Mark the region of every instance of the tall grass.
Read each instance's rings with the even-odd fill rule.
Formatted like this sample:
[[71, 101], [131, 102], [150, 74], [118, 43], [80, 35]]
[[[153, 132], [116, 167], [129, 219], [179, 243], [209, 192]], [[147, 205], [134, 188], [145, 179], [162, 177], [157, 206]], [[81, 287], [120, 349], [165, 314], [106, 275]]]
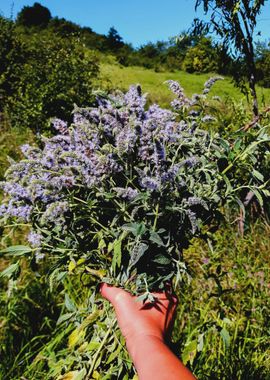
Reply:
[[192, 276], [191, 283], [180, 291], [180, 305], [176, 325], [180, 327], [175, 330], [175, 337], [178, 341], [177, 346], [185, 363], [189, 364], [199, 379], [270, 379], [270, 349], [269, 342], [270, 322], [269, 318], [270, 306], [270, 262], [269, 253], [270, 249], [269, 226], [260, 222], [256, 222], [244, 237], [240, 237], [233, 228], [228, 226], [216, 234], [212, 250], [198, 242], [185, 254]]
[[[183, 284], [178, 294], [179, 304], [173, 336], [175, 352], [192, 370], [199, 379], [228, 380], [270, 380], [270, 353], [269, 340], [270, 322], [269, 318], [270, 304], [270, 278], [269, 253], [270, 249], [269, 228], [267, 224], [257, 221], [243, 237], [239, 236], [235, 226], [224, 226], [215, 236], [211, 249], [200, 241], [196, 241], [184, 254], [190, 274], [190, 282]], [[54, 379], [68, 379], [75, 364], [80, 370], [72, 375], [82, 375], [82, 379], [87, 378], [91, 360], [96, 354], [99, 361], [94, 365], [93, 379], [132, 379], [134, 375], [132, 365], [123, 348], [124, 344], [115, 325], [108, 330], [106, 319], [109, 307], [101, 308], [98, 300], [93, 301], [86, 285], [92, 279], [73, 276], [65, 282], [64, 286], [50, 288], [43, 276], [40, 282], [29, 274], [22, 278], [8, 300], [5, 291], [1, 291], [1, 307], [5, 309], [0, 323], [2, 324], [0, 378], [12, 380], [23, 378], [39, 380]], [[93, 327], [103, 330], [104, 342], [95, 341]], [[112, 361], [117, 357], [118, 368], [109, 368], [108, 355]], [[96, 314], [89, 315], [89, 305], [94, 302], [96, 306]], [[112, 337], [118, 336], [119, 345], [111, 347]], [[120, 368], [121, 376], [116, 376]]]

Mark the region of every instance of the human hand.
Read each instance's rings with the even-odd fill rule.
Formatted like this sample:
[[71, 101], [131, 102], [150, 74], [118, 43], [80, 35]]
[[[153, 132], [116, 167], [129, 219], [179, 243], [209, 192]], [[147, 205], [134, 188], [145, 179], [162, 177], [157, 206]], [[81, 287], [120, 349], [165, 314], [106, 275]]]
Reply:
[[169, 337], [170, 330], [172, 326], [173, 319], [177, 304], [177, 298], [168, 292], [160, 293], [152, 293], [155, 298], [155, 302], [144, 302], [140, 301], [125, 290], [105, 284], [102, 284], [100, 289], [101, 295], [111, 302], [115, 309], [119, 326], [126, 341], [127, 347], [139, 376], [139, 380], [148, 380], [152, 378], [156, 380], [180, 380], [195, 380], [194, 376], [172, 352], [165, 343], [165, 339]]
[[177, 300], [176, 296], [172, 295], [168, 292], [156, 293], [152, 293], [156, 300], [153, 302], [144, 302], [140, 301], [125, 290], [102, 283], [100, 290], [102, 296], [111, 302], [115, 309], [118, 323], [124, 337], [125, 337], [128, 349], [132, 351], [132, 347], [139, 338], [147, 338], [148, 336], [155, 337], [163, 341], [169, 338], [170, 331], [172, 326], [174, 314], [177, 304]]

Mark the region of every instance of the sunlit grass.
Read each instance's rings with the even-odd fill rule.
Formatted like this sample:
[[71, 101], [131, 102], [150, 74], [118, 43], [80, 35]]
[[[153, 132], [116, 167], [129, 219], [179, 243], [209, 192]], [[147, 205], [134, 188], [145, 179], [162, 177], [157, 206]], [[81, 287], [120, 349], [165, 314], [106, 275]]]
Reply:
[[[189, 74], [183, 71], [171, 72], [158, 72], [140, 67], [127, 67], [111, 64], [101, 64], [101, 77], [104, 82], [110, 88], [119, 88], [126, 91], [131, 84], [141, 84], [143, 91], [149, 93], [149, 97], [150, 101], [160, 104], [162, 106], [168, 106], [172, 96], [165, 83], [165, 81], [171, 79], [179, 81], [188, 96], [202, 91], [205, 81], [215, 74]], [[218, 81], [211, 90], [211, 94], [219, 96], [223, 99], [227, 97], [231, 97], [240, 101], [242, 100], [246, 101], [245, 96], [232, 83], [232, 79], [227, 77], [222, 81]], [[270, 89], [266, 89], [258, 88], [258, 95], [261, 103], [263, 101], [267, 104], [270, 103]]]

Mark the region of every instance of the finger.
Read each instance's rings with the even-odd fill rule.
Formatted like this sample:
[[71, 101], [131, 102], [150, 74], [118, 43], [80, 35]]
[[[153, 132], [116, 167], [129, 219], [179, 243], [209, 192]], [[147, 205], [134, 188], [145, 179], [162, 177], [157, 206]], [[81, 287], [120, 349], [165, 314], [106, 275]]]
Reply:
[[103, 297], [112, 303], [115, 296], [118, 291], [118, 289], [117, 288], [112, 286], [105, 283], [102, 283], [100, 286], [100, 292]]
[[122, 289], [114, 286], [109, 285], [105, 283], [102, 283], [100, 286], [100, 292], [102, 296], [112, 303], [114, 307], [118, 306], [122, 301], [126, 302], [127, 300], [132, 299], [132, 297], [129, 293]]

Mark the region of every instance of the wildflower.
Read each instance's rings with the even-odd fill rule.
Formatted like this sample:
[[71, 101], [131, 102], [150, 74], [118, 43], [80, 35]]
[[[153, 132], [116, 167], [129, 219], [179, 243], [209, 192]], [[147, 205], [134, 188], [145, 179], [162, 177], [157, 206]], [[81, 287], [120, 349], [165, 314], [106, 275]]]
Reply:
[[211, 122], [216, 121], [216, 118], [210, 115], [206, 115], [202, 118], [202, 122]]
[[157, 181], [157, 179], [149, 177], [145, 177], [141, 179], [141, 183], [142, 187], [143, 187], [151, 191], [157, 191], [159, 189], [160, 185], [159, 181]]
[[203, 95], [204, 93], [204, 95], [208, 94], [211, 88], [214, 84], [215, 82], [219, 80], [223, 80], [224, 78], [220, 76], [215, 76], [217, 77], [212, 77], [207, 80], [204, 85]]
[[68, 134], [68, 132], [67, 123], [60, 119], [56, 118], [52, 120], [52, 124], [54, 129], [61, 133], [63, 135]]
[[28, 235], [28, 237], [27, 238], [29, 243], [34, 247], [39, 247], [41, 244], [42, 239], [42, 235], [40, 235], [40, 234], [33, 231], [31, 231]]
[[132, 187], [128, 187], [126, 188], [114, 188], [118, 196], [122, 197], [124, 199], [131, 201], [136, 198], [137, 195], [139, 194], [137, 190], [135, 189], [130, 188]]

